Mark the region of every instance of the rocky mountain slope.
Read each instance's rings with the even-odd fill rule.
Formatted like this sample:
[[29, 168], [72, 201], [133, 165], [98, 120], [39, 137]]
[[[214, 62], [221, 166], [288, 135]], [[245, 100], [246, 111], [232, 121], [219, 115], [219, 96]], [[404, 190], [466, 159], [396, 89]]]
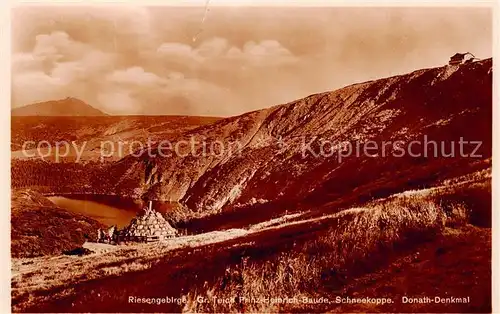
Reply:
[[[112, 189], [118, 194], [169, 201], [180, 201], [193, 210], [209, 215], [245, 210], [257, 220], [277, 213], [304, 207], [314, 207], [323, 210], [369, 200], [407, 189], [432, 185], [441, 180], [489, 166], [491, 153], [492, 85], [492, 60], [488, 59], [466, 65], [450, 66], [419, 70], [408, 74], [352, 85], [335, 91], [317, 94], [289, 103], [227, 119], [183, 133], [176, 141], [205, 141], [210, 153], [202, 154], [202, 145], [194, 145], [194, 151], [186, 144], [181, 154], [168, 153], [162, 157], [155, 146], [156, 155], [145, 152], [139, 157], [128, 156], [115, 164], [109, 170], [117, 180]], [[458, 146], [460, 141], [480, 141], [481, 145], [468, 143], [461, 154]], [[378, 149], [370, 149], [368, 154], [363, 153], [364, 145], [377, 145]], [[349, 143], [354, 151], [348, 156], [344, 150]], [[455, 147], [454, 156], [445, 156], [451, 152], [451, 144]], [[436, 141], [436, 145], [424, 145], [424, 141]], [[367, 144], [370, 140], [377, 144]]]
[[13, 116], [105, 116], [106, 114], [101, 111], [78, 99], [70, 97], [64, 99], [42, 102], [28, 105], [12, 109], [11, 114]]

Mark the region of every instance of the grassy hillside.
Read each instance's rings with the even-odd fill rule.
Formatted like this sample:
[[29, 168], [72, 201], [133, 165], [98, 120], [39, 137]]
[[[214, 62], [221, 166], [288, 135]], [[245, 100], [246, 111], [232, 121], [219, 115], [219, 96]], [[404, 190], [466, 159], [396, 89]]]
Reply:
[[33, 257], [47, 255], [56, 255], [80, 247], [85, 241], [96, 240], [96, 229], [106, 227], [96, 221], [83, 215], [72, 213], [60, 208], [38, 193], [30, 190], [13, 190], [11, 201], [11, 253], [12, 257]]
[[[472, 279], [454, 272], [476, 271], [474, 262], [485, 271], [477, 274], [483, 278], [488, 278], [491, 255], [491, 233], [472, 226], [491, 228], [491, 190], [488, 180], [471, 184], [445, 187], [423, 191], [409, 191], [362, 207], [342, 211], [328, 222], [328, 230], [317, 238], [309, 240], [290, 251], [268, 258], [259, 259], [243, 258], [240, 264], [228, 268], [215, 284], [189, 294], [188, 311], [205, 312], [236, 312], [244, 310], [253, 312], [300, 311], [320, 311], [332, 308], [332, 305], [316, 305], [250, 304], [239, 302], [228, 304], [207, 303], [201, 304], [195, 301], [200, 296], [210, 299], [213, 295], [221, 299], [234, 298], [258, 299], [282, 297], [294, 298], [330, 296], [346, 285], [350, 285], [351, 290], [368, 288], [352, 280], [395, 263], [401, 255], [409, 254], [408, 258], [420, 263], [422, 259], [418, 247], [423, 243], [433, 242], [437, 255], [443, 254], [453, 248], [443, 248], [456, 241], [480, 241], [469, 243], [468, 248], [476, 245], [481, 248], [481, 256], [476, 260], [468, 261], [452, 270], [448, 270], [447, 274], [468, 282]], [[475, 310], [488, 311], [491, 298], [489, 284], [485, 283], [474, 296], [485, 296], [475, 300], [474, 304], [461, 307], [441, 307], [440, 311], [455, 309], [459, 311]], [[401, 298], [407, 288], [392, 282], [385, 287], [389, 292], [379, 293], [379, 297]], [[425, 273], [419, 275], [429, 281], [423, 289], [429, 289], [430, 275], [435, 273], [435, 268], [421, 269]], [[384, 306], [387, 311], [402, 311], [399, 299], [398, 307]], [[467, 285], [454, 281], [455, 285], [461, 285], [462, 295], [468, 291]], [[435, 292], [418, 290], [414, 292], [423, 295]], [[459, 252], [448, 252], [456, 258], [461, 258]], [[441, 295], [447, 293], [447, 289], [442, 287]], [[443, 273], [441, 278], [451, 281]], [[377, 307], [369, 307], [372, 312]], [[381, 290], [384, 284], [378, 284]], [[357, 295], [364, 295], [358, 290]]]

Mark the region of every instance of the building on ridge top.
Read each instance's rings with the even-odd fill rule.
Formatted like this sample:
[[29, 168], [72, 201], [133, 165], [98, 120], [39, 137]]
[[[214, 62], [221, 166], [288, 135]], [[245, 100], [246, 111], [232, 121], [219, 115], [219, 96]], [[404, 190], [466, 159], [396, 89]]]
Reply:
[[468, 52], [464, 53], [456, 53], [455, 55], [451, 56], [448, 64], [451, 65], [458, 65], [462, 64], [469, 63], [479, 60], [479, 59], [475, 57], [472, 53]]

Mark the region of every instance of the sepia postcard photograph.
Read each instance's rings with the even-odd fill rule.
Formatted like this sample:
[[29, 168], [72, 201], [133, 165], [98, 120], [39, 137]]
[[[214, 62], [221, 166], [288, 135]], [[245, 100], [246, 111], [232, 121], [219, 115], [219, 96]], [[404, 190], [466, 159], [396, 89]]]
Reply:
[[298, 2], [278, 3], [202, 0], [122, 3], [73, 2], [17, 4], [10, 7], [10, 118], [10, 231], [10, 311], [18, 313], [422, 313], [494, 313], [492, 285], [492, 205], [494, 4], [485, 2], [466, 5], [392, 5]]

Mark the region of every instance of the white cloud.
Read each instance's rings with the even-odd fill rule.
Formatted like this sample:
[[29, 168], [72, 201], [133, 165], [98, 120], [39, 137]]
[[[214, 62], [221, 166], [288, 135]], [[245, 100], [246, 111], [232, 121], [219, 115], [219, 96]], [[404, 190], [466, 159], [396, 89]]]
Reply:
[[115, 71], [111, 73], [106, 77], [109, 81], [121, 84], [146, 85], [152, 85], [163, 84], [167, 81], [161, 78], [155, 74], [150, 72], [146, 72], [142, 67], [132, 67], [125, 70], [121, 70]]
[[179, 72], [178, 72], [172, 71], [174, 72], [170, 72], [167, 77], [169, 78], [167, 79], [173, 80], [184, 79], [184, 77], [185, 77], [183, 73]]
[[191, 58], [193, 59], [197, 59], [197, 55], [194, 52], [192, 47], [188, 45], [180, 43], [163, 43], [158, 47], [157, 52], [162, 56], [166, 58], [174, 58], [187, 59]]
[[35, 70], [42, 70], [41, 65], [42, 65], [40, 61], [35, 59], [32, 53], [17, 53], [19, 54], [14, 54], [12, 57], [12, 70], [14, 73], [34, 71]]
[[230, 115], [235, 113], [234, 106], [243, 106], [227, 83], [220, 80], [218, 76], [237, 78], [240, 74], [231, 72], [242, 67], [258, 69], [264, 65], [278, 66], [294, 60], [292, 53], [277, 41], [248, 42], [240, 48], [232, 46], [226, 38], [214, 37], [193, 46], [177, 42], [169, 42], [161, 44], [156, 51], [147, 50], [136, 60], [130, 63], [125, 54], [104, 52], [89, 44], [78, 41], [62, 31], [55, 31], [50, 33], [37, 35], [32, 51], [15, 54], [13, 58], [13, 102], [15, 106], [71, 96], [79, 98], [112, 114], [167, 114]]
[[117, 90], [115, 91], [103, 91], [98, 94], [97, 99], [103, 106], [105, 111], [110, 112], [114, 114], [136, 114], [140, 113], [141, 108], [137, 100], [130, 96], [130, 93], [125, 90]]
[[257, 43], [253, 41], [249, 41], [240, 48], [230, 45], [226, 38], [215, 37], [204, 41], [195, 47], [186, 44], [171, 42], [162, 44], [157, 50], [158, 54], [166, 59], [171, 58], [178, 60], [183, 60], [187, 63], [191, 62], [202, 63], [205, 61], [213, 62], [214, 61], [237, 61], [249, 66], [268, 66], [285, 64], [297, 61], [297, 59], [290, 51], [275, 40], [265, 40]]
[[212, 58], [222, 56], [225, 54], [230, 47], [226, 38], [215, 37], [208, 40], [202, 42], [194, 51], [196, 54], [202, 58]]
[[62, 84], [65, 85], [69, 84], [74, 81], [79, 80], [83, 78], [87, 75], [87, 68], [80, 62], [72, 61], [74, 62], [67, 62], [57, 63], [51, 72], [51, 77], [57, 80]]
[[86, 68], [89, 73], [100, 73], [108, 71], [114, 67], [115, 59], [117, 59], [117, 55], [112, 53], [103, 52], [97, 49], [93, 49], [88, 51], [82, 58], [80, 61]]
[[65, 32], [58, 31], [48, 34], [40, 34], [35, 37], [35, 44], [31, 52], [18, 53], [13, 55], [12, 70], [12, 83], [13, 103], [14, 107], [31, 103], [37, 101], [42, 101], [56, 99], [62, 95], [78, 97], [84, 99], [92, 98], [87, 93], [84, 85], [95, 84], [100, 80], [104, 73], [112, 69], [115, 56], [98, 50], [87, 44], [76, 41]]
[[169, 114], [192, 115], [227, 115], [232, 113], [230, 105], [235, 103], [236, 99], [231, 91], [206, 81], [192, 78], [185, 78], [181, 73], [175, 72], [171, 72], [168, 79], [162, 79], [162, 85], [153, 80], [149, 81], [150, 84], [139, 84], [146, 82], [142, 79], [139, 83], [133, 81], [134, 76], [128, 74], [137, 71], [139, 74], [139, 69], [131, 70], [121, 72], [120, 81], [128, 84], [116, 84], [111, 86], [99, 93], [98, 100], [102, 104], [105, 111], [115, 114]]
[[265, 40], [258, 43], [253, 42], [255, 41], [250, 41], [245, 44], [242, 51], [246, 54], [262, 56], [284, 56], [282, 55], [288, 56], [292, 55], [290, 51], [282, 46], [278, 41], [272, 40]]
[[49, 34], [41, 34], [36, 36], [36, 43], [33, 52], [34, 57], [44, 60], [58, 61], [63, 58], [66, 60], [77, 60], [83, 57], [92, 48], [82, 43], [71, 39], [67, 33], [59, 31], [56, 31]]
[[13, 98], [17, 103], [26, 104], [42, 101], [52, 100], [61, 91], [64, 84], [61, 80], [48, 75], [40, 71], [36, 71], [32, 72], [26, 72], [13, 76], [12, 82]]
[[265, 40], [258, 43], [251, 41], [245, 43], [242, 49], [233, 46], [227, 53], [228, 58], [239, 60], [245, 64], [256, 66], [275, 66], [293, 63], [298, 60], [290, 51], [281, 45], [278, 41], [272, 40]]

